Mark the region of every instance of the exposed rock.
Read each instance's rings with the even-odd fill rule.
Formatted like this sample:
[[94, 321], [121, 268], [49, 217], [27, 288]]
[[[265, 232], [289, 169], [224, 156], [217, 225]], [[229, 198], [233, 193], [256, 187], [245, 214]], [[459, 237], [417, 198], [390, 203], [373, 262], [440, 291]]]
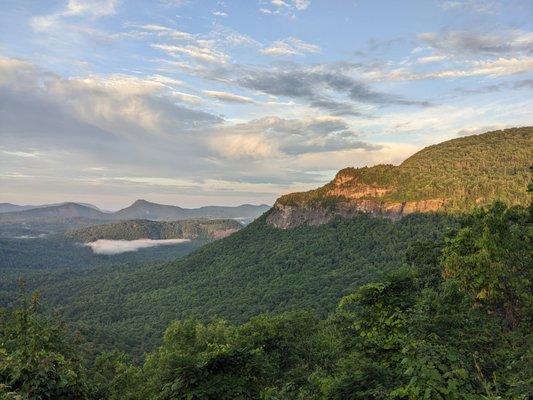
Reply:
[[442, 209], [445, 205], [444, 199], [433, 199], [417, 201], [403, 202], [386, 202], [375, 199], [362, 199], [360, 200], [354, 200], [340, 201], [333, 207], [327, 207], [321, 204], [313, 205], [306, 204], [296, 205], [287, 205], [276, 202], [267, 216], [267, 222], [271, 225], [283, 229], [289, 229], [304, 224], [313, 226], [320, 225], [331, 221], [334, 217], [339, 216], [345, 218], [351, 218], [359, 214], [366, 214], [377, 217], [382, 217], [396, 220], [401, 218], [406, 215], [417, 212], [434, 212]]

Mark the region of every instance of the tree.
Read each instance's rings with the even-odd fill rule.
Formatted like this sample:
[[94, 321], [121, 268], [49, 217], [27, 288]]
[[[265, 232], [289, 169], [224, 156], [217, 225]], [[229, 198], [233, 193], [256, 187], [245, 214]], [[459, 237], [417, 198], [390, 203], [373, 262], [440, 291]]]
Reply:
[[3, 396], [26, 399], [81, 399], [89, 396], [90, 388], [86, 379], [85, 370], [73, 344], [67, 339], [67, 335], [63, 326], [37, 313], [38, 305], [38, 295], [28, 296], [24, 291], [21, 296], [22, 306], [14, 310], [0, 309], [0, 392]]

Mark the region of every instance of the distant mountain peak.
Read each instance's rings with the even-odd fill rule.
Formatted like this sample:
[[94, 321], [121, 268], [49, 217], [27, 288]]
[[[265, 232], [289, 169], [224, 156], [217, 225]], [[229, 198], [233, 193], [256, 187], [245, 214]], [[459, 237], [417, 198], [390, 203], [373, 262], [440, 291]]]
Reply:
[[148, 201], [144, 199], [137, 199], [133, 204], [132, 202], [132, 206], [147, 205], [157, 204]]

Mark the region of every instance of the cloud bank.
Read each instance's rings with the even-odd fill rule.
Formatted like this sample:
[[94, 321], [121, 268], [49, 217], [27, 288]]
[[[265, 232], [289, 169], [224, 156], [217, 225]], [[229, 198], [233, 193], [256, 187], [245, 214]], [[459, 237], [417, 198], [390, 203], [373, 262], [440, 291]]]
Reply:
[[162, 240], [144, 239], [133, 240], [129, 241], [125, 240], [109, 240], [101, 239], [96, 241], [84, 244], [92, 249], [93, 253], [103, 255], [114, 255], [126, 252], [134, 252], [140, 249], [148, 248], [163, 245], [172, 245], [191, 241], [188, 239], [166, 239]]

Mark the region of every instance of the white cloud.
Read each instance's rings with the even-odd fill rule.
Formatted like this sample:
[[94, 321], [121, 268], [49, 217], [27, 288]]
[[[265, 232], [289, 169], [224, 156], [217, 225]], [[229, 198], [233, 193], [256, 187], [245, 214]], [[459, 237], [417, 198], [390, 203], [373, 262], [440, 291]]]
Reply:
[[508, 31], [488, 32], [461, 31], [427, 32], [419, 34], [417, 38], [424, 44], [444, 55], [450, 56], [461, 56], [472, 57], [473, 55], [514, 56], [529, 54], [533, 54], [533, 32], [518, 30], [506, 30]]
[[253, 99], [247, 97], [226, 92], [204, 90], [203, 93], [207, 96], [224, 102], [235, 103], [254, 103]]
[[33, 18], [30, 23], [33, 28], [38, 31], [45, 31], [54, 27], [60, 19], [71, 17], [88, 16], [93, 18], [97, 18], [115, 14], [118, 1], [116, 0], [93, 0], [89, 1], [81, 0], [68, 0], [65, 8], [58, 12]]
[[291, 37], [286, 39], [277, 41], [268, 47], [265, 48], [260, 51], [263, 54], [273, 56], [283, 56], [298, 55], [302, 55], [306, 53], [317, 53], [321, 51], [321, 49], [319, 46], [307, 43], [295, 37]]
[[[139, 26], [140, 29], [146, 33], [150, 33], [160, 37], [166, 37], [174, 39], [193, 39], [194, 35], [177, 29], [155, 24], [147, 24]], [[135, 36], [135, 33], [132, 34]]]
[[361, 141], [358, 137], [350, 128], [346, 121], [338, 117], [329, 116], [295, 119], [285, 119], [272, 116], [230, 126], [222, 126], [215, 130], [212, 135], [208, 137], [207, 143], [216, 154], [229, 159], [243, 159], [247, 158], [256, 159], [278, 158], [313, 152], [324, 152], [341, 149], [358, 148], [370, 151], [378, 149], [379, 147]]
[[480, 13], [494, 13], [498, 11], [502, 6], [501, 2], [492, 0], [445, 0], [440, 2], [441, 8], [445, 10], [456, 10], [461, 11], [465, 10], [472, 11]]
[[457, 134], [459, 136], [466, 136], [475, 135], [491, 131], [499, 130], [507, 128], [509, 126], [502, 124], [498, 124], [494, 125], [485, 125], [481, 126], [464, 128], [458, 131]]
[[90, 247], [95, 254], [108, 255], [114, 255], [126, 252], [134, 252], [141, 249], [163, 245], [173, 245], [191, 241], [188, 239], [166, 239], [162, 240], [142, 239], [126, 241], [128, 240], [109, 240], [101, 239], [84, 245]]
[[281, 7], [294, 8], [300, 11], [307, 9], [311, 2], [310, 0], [271, 0], [271, 4], [276, 7]]
[[294, 6], [299, 10], [304, 10], [310, 5], [311, 1], [309, 0], [294, 0]]
[[213, 151], [223, 157], [231, 159], [237, 159], [250, 158], [254, 159], [275, 158], [280, 157], [281, 153], [275, 139], [267, 138], [263, 133], [247, 134], [231, 134], [213, 136], [209, 143]]
[[528, 73], [533, 72], [533, 57], [524, 56], [526, 57], [506, 58], [502, 57], [489, 60], [482, 60], [468, 61], [464, 62], [462, 66], [452, 68], [436, 70], [428, 72], [424, 71], [417, 71], [409, 67], [402, 67], [391, 69], [374, 69], [360, 72], [366, 80], [381, 82], [382, 81], [403, 81], [433, 79], [449, 79], [473, 77], [479, 76], [496, 77]]
[[443, 61], [447, 59], [447, 56], [445, 55], [440, 55], [436, 54], [434, 55], [419, 57], [417, 60], [418, 63], [424, 64], [436, 62]]
[[499, 58], [495, 60], [485, 61], [474, 61], [470, 63], [470, 67], [462, 69], [453, 69], [418, 75], [422, 78], [452, 78], [478, 76], [487, 76], [492, 77], [510, 75], [533, 72], [533, 57], [525, 57], [521, 58]]
[[[190, 103], [200, 99], [175, 90], [173, 86], [180, 85], [180, 81], [160, 75], [142, 78], [118, 74], [101, 76], [91, 75], [66, 79], [40, 70], [33, 65], [17, 60], [0, 58], [0, 84], [5, 95], [15, 90], [14, 96], [32, 96], [45, 101], [75, 119], [99, 128], [117, 136], [161, 135], [165, 136], [176, 135], [176, 131], [181, 132], [194, 131], [218, 123], [221, 119], [205, 112], [193, 110], [175, 104], [175, 98], [186, 100]], [[19, 122], [13, 120], [13, 124], [18, 124], [25, 119], [21, 114]], [[9, 129], [6, 122], [4, 129]], [[6, 116], [11, 120], [12, 116]]]
[[213, 13], [211, 13], [215, 16], [226, 17], [229, 15], [225, 12], [221, 11], [213, 11]]
[[171, 94], [172, 97], [178, 99], [178, 101], [184, 102], [196, 105], [202, 104], [203, 102], [202, 98], [198, 96], [182, 92], [177, 91], [173, 91]]
[[0, 150], [3, 154], [5, 154], [9, 156], [19, 157], [26, 158], [33, 158], [38, 157], [42, 154], [41, 153], [32, 151], [33, 152], [21, 151], [14, 151], [4, 150]]
[[258, 10], [262, 13], [272, 15], [274, 14], [279, 15], [283, 15], [287, 16], [291, 18], [295, 18], [296, 12], [300, 12], [306, 10], [309, 6], [311, 2], [310, 0], [270, 0], [270, 8], [262, 7]]
[[152, 47], [162, 51], [177, 58], [180, 55], [186, 55], [198, 61], [213, 63], [224, 63], [229, 59], [228, 55], [213, 48], [212, 42], [206, 41], [197, 41], [198, 45], [179, 45], [157, 44], [153, 44]]

